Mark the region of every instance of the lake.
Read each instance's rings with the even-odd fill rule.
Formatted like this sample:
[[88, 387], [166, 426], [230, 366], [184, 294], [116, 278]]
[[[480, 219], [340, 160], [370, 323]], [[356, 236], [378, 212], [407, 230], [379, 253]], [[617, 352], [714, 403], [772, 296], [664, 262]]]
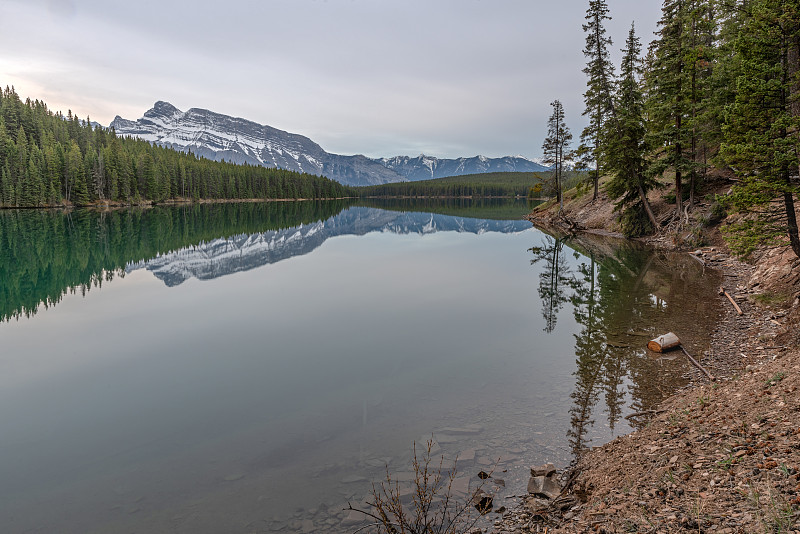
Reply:
[[691, 367], [680, 357], [647, 353], [647, 340], [674, 330], [693, 354], [702, 355], [720, 311], [715, 291], [720, 277], [689, 257], [598, 238], [563, 239], [543, 234], [521, 218], [530, 209], [525, 202], [478, 201], [353, 203], [340, 201], [209, 204], [109, 211], [0, 211], [0, 497], [3, 532], [352, 532], [361, 525], [342, 508], [368, 500], [372, 483], [390, 474], [403, 485], [411, 481], [412, 446], [434, 438], [434, 458], [458, 458], [459, 484], [474, 486], [482, 469], [505, 481], [492, 487], [506, 504], [525, 492], [529, 465], [548, 461], [565, 466], [582, 449], [602, 444], [633, 429], [626, 415], [654, 407], [663, 397], [686, 383]]

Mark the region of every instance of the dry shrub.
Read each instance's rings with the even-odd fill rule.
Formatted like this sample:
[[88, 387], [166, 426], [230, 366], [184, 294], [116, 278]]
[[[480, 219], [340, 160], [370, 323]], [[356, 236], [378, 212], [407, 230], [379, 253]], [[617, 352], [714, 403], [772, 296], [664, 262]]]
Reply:
[[363, 514], [373, 521], [354, 532], [371, 532], [381, 534], [461, 534], [470, 532], [481, 516], [492, 510], [492, 497], [483, 492], [482, 483], [474, 490], [464, 495], [459, 495], [455, 488], [457, 459], [453, 461], [452, 467], [445, 469], [443, 456], [439, 457], [438, 464], [434, 462], [432, 452], [435, 440], [429, 439], [420, 458], [415, 442], [413, 460], [414, 479], [409, 500], [409, 492], [404, 490], [398, 481], [393, 480], [387, 466], [385, 479], [377, 484], [373, 483], [372, 494], [373, 502], [368, 502], [369, 510], [362, 510], [349, 505], [348, 509]]

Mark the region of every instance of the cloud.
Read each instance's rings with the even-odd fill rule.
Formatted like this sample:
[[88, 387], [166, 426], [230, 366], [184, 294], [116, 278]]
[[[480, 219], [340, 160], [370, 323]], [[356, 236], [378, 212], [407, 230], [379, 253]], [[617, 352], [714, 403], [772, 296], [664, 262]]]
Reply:
[[[96, 0], [10, 0], [0, 6], [0, 47], [14, 51], [0, 59], [0, 84], [14, 83], [23, 97], [44, 99], [53, 109], [70, 110], [107, 124], [116, 114], [136, 119], [157, 100], [168, 100], [180, 108], [201, 107], [249, 119], [308, 136], [328, 150], [340, 153], [363, 153], [374, 156], [400, 154], [413, 146], [437, 156], [502, 155], [512, 154], [539, 155], [550, 101], [559, 97], [566, 105], [568, 122], [577, 135], [582, 125], [584, 2], [548, 2], [536, 0], [408, 0], [401, 2], [366, 0], [287, 0], [208, 2], [164, 1], [112, 2]], [[609, 27], [616, 42], [614, 54], [624, 40], [631, 18], [645, 19], [643, 37], [652, 32], [659, 10], [651, 1], [609, 0], [614, 20]]]

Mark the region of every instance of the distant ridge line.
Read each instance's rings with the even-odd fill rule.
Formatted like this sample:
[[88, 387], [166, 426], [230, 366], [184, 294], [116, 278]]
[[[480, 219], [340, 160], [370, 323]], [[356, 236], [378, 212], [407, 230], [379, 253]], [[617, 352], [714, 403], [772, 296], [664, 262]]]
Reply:
[[500, 172], [536, 172], [548, 169], [535, 161], [519, 156], [509, 156], [494, 158], [479, 156], [450, 159], [421, 155], [414, 157], [369, 158], [362, 155], [341, 155], [329, 153], [311, 139], [239, 117], [234, 117], [199, 108], [191, 108], [185, 113], [166, 101], [158, 101], [136, 121], [116, 116], [110, 125], [118, 135], [135, 137], [166, 147], [195, 154], [213, 160], [278, 168], [327, 177], [346, 185], [360, 186], [473, 174]]

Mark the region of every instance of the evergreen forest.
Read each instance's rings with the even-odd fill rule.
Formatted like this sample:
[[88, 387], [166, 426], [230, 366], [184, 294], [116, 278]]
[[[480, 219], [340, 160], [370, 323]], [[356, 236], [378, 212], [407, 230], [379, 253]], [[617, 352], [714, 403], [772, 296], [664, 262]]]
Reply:
[[[500, 197], [524, 197], [539, 198], [555, 194], [551, 172], [507, 172], [474, 174], [408, 182], [399, 182], [356, 188], [362, 197], [418, 197], [422, 198], [441, 197], [449, 198], [466, 197], [479, 197], [483, 198]], [[564, 183], [571, 187], [581, 182], [585, 173], [574, 171], [564, 171]]]
[[70, 112], [66, 116], [50, 111], [44, 102], [27, 100], [23, 102], [14, 90], [8, 87], [0, 93], [0, 207], [82, 206], [99, 203], [132, 204], [180, 200], [340, 198], [354, 194], [349, 188], [327, 178], [283, 170], [213, 161], [159, 146], [137, 139], [117, 136], [113, 130], [93, 125], [89, 119], [80, 120]]
[[[722, 178], [734, 184], [731, 194], [716, 199], [720, 210], [742, 214], [726, 228], [731, 247], [745, 255], [759, 243], [788, 244], [800, 257], [800, 243], [795, 210], [799, 181], [800, 123], [800, 4], [795, 0], [664, 0], [656, 38], [645, 51], [633, 25], [622, 47], [623, 58], [618, 74], [609, 59], [612, 41], [603, 25], [612, 17], [605, 0], [590, 0], [584, 27], [587, 84], [584, 100], [589, 125], [582, 134], [577, 154], [595, 184], [600, 176], [607, 176], [606, 190], [615, 201], [623, 229], [630, 235], [642, 235], [665, 227], [686, 228], [699, 204], [698, 195], [712, 178]], [[650, 209], [647, 192], [665, 186], [676, 207], [667, 219], [656, 219]]]
[[372, 197], [359, 200], [356, 205], [392, 211], [433, 213], [450, 216], [494, 220], [520, 220], [530, 213], [531, 209], [544, 201], [540, 200], [476, 197], [413, 198], [407, 197]]

